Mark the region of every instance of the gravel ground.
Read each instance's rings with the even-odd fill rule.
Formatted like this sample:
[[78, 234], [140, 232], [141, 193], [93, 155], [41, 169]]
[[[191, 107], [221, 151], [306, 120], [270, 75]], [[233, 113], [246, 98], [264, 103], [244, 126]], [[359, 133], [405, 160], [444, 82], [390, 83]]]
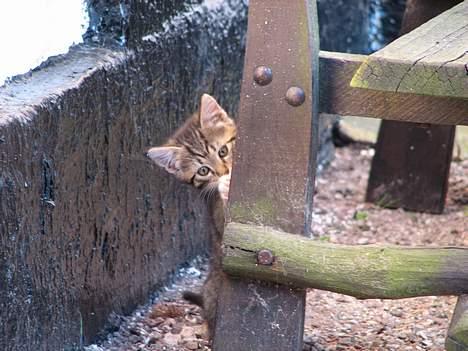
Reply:
[[[315, 198], [314, 232], [324, 240], [337, 243], [358, 244], [385, 243], [404, 245], [458, 245], [468, 246], [468, 160], [452, 163], [449, 191], [445, 212], [441, 215], [434, 215], [384, 209], [363, 202], [371, 158], [374, 150], [356, 147], [338, 149], [334, 162], [317, 180], [317, 193]], [[312, 351], [351, 350], [443, 350], [445, 335], [456, 300], [454, 297], [430, 297], [406, 299], [393, 301], [375, 300], [359, 300], [347, 296], [316, 290], [309, 290], [307, 297], [304, 350]], [[139, 309], [130, 317], [112, 316], [110, 325], [113, 330], [101, 344], [88, 346], [86, 351], [175, 350], [210, 350], [206, 337], [206, 330], [198, 308], [188, 304], [180, 299], [180, 292], [187, 289], [197, 289], [201, 284], [206, 272], [206, 266], [197, 261], [196, 268], [182, 269], [175, 284], [159, 295], [152, 303]]]

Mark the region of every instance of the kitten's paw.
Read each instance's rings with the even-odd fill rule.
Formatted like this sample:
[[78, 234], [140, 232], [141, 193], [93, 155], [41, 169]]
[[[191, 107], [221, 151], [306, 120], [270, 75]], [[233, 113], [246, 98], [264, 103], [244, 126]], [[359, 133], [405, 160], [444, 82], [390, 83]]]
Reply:
[[218, 189], [220, 196], [224, 202], [225, 203], [227, 202], [229, 194], [230, 181], [231, 177], [229, 173], [228, 175], [220, 176], [218, 183]]

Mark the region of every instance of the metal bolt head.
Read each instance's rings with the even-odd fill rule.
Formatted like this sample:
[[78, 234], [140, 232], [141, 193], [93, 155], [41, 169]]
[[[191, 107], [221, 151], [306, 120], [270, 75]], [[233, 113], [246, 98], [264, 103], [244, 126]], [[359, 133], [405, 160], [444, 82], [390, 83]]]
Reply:
[[263, 86], [268, 85], [272, 80], [273, 79], [272, 72], [271, 68], [264, 66], [258, 66], [254, 69], [253, 78], [254, 80], [258, 85]]
[[272, 252], [270, 250], [266, 249], [263, 249], [257, 252], [257, 263], [261, 265], [272, 265], [274, 260], [274, 256]]
[[288, 89], [286, 93], [286, 97], [285, 98], [289, 105], [297, 107], [303, 104], [305, 100], [305, 94], [303, 90], [301, 88], [293, 86]]

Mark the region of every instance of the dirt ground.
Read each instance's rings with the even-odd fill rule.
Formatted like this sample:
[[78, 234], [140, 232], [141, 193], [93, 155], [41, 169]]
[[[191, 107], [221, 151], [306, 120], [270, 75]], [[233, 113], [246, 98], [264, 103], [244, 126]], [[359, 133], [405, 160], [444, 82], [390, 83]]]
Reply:
[[[336, 157], [329, 168], [318, 178], [314, 209], [314, 231], [324, 240], [336, 243], [358, 244], [385, 243], [404, 245], [449, 245], [468, 246], [468, 160], [452, 162], [449, 190], [445, 212], [441, 215], [432, 215], [395, 210], [383, 209], [363, 201], [373, 150], [368, 148], [350, 147], [337, 150]], [[456, 297], [426, 297], [392, 301], [376, 300], [361, 301], [351, 297], [317, 290], [309, 290], [307, 297], [304, 350], [312, 351], [333, 350], [443, 350], [445, 335], [456, 301]], [[194, 267], [180, 271], [180, 276], [171, 288], [161, 293], [153, 305], [142, 307], [129, 317], [113, 316], [113, 331], [101, 344], [88, 346], [86, 351], [168, 350], [210, 350], [199, 309], [180, 299], [180, 291], [200, 287], [206, 272], [206, 266], [197, 262]]]
[[[452, 163], [448, 195], [445, 210], [442, 215], [433, 215], [380, 208], [363, 202], [373, 149], [345, 148], [337, 151], [336, 158], [332, 164], [318, 180], [318, 192], [316, 196], [314, 226], [317, 233], [335, 243], [360, 244], [386, 243], [401, 245], [449, 246], [453, 245], [468, 246], [468, 160]], [[394, 301], [374, 300], [360, 301], [351, 297], [320, 291], [309, 291], [307, 301], [305, 340], [321, 350], [443, 350], [446, 331], [457, 299], [453, 297], [430, 297], [406, 299]]]

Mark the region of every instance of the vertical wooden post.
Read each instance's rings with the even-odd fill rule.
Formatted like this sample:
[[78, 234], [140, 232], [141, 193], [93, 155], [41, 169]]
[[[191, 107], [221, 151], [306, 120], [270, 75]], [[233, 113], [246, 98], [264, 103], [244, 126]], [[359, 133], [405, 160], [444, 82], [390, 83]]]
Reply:
[[[234, 221], [242, 223], [255, 223], [306, 235], [310, 235], [311, 213], [316, 163], [318, 112], [318, 31], [315, 0], [250, 0], [249, 5], [248, 34], [239, 117], [239, 127], [229, 204], [229, 217]], [[305, 297], [305, 291], [256, 281], [237, 280], [225, 276], [218, 301], [217, 322], [214, 338], [214, 350], [225, 351], [301, 350], [302, 344]]]
[[[424, 212], [441, 213], [444, 207], [454, 140], [455, 126], [424, 125], [413, 123], [407, 123], [384, 120], [381, 125], [369, 179], [366, 200], [387, 207], [395, 208], [402, 207], [406, 209]], [[409, 32], [433, 17], [461, 2], [461, 0], [408, 0], [401, 31], [401, 35]]]
[[468, 350], [468, 295], [461, 295], [458, 299], [452, 318], [447, 335], [445, 346], [447, 351], [464, 351]]

